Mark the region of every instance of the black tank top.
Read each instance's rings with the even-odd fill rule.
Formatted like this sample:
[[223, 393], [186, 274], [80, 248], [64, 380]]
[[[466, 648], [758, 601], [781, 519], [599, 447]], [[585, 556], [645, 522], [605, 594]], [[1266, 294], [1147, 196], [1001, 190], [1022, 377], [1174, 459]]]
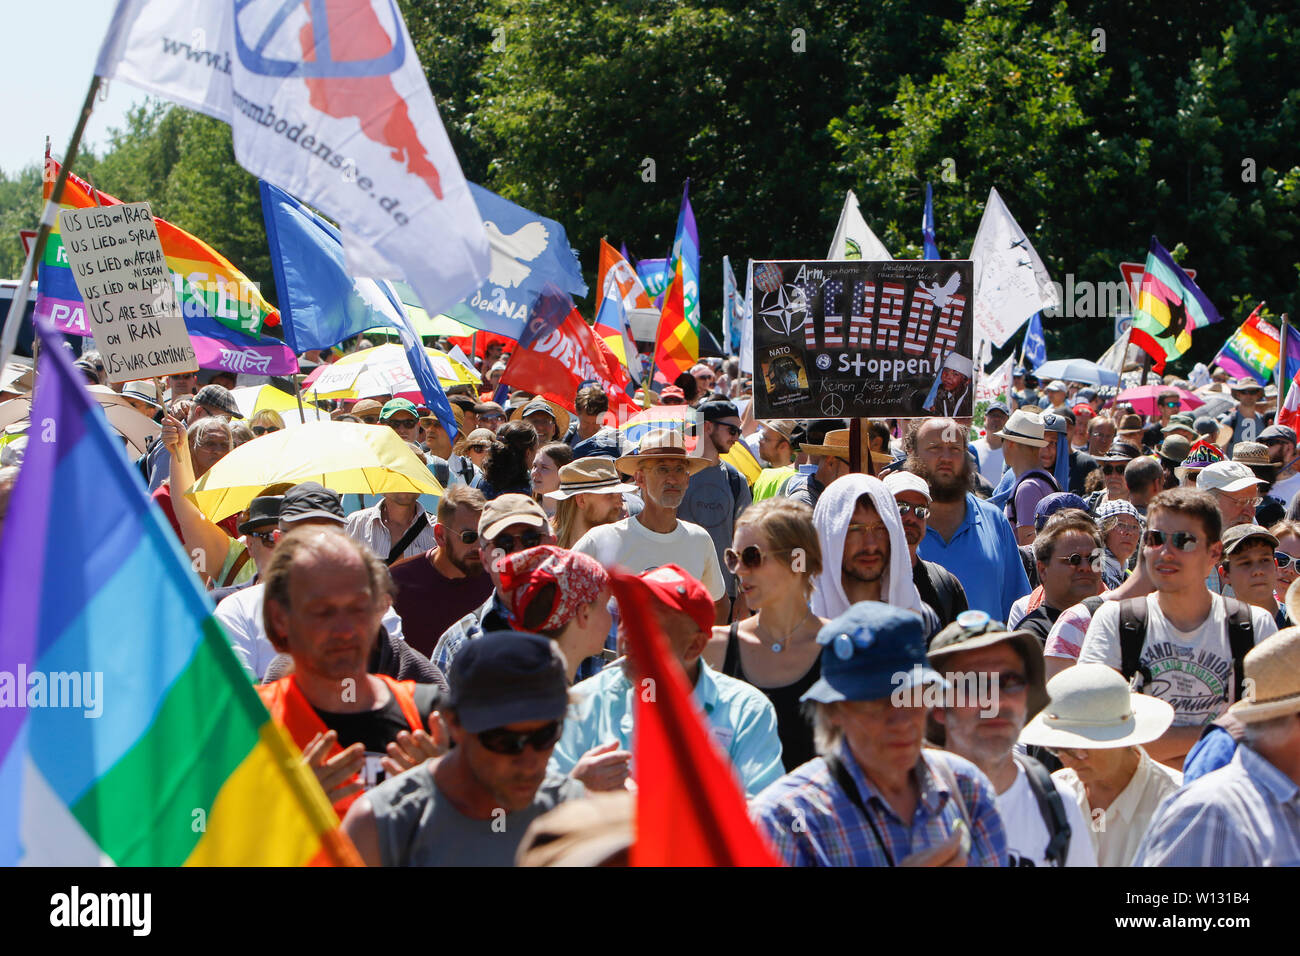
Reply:
[[[818, 658], [806, 674], [794, 683], [778, 687], [757, 687], [771, 702], [775, 710], [782, 749], [783, 768], [789, 772], [816, 757], [811, 724], [803, 715], [800, 697], [820, 678], [820, 658]], [[738, 620], [730, 625], [722, 673], [753, 684], [744, 674], [741, 664], [738, 637]]]

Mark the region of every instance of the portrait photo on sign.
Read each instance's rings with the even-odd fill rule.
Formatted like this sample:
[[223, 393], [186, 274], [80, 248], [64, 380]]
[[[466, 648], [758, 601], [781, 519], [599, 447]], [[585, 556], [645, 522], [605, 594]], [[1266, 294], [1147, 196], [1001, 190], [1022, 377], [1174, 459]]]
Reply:
[[916, 260], [768, 261], [754, 263], [754, 367], [759, 370], [755, 389], [756, 417], [825, 417], [828, 405], [837, 409], [836, 416], [898, 418], [971, 415], [974, 403], [974, 382], [972, 316], [973, 263], [969, 261]]

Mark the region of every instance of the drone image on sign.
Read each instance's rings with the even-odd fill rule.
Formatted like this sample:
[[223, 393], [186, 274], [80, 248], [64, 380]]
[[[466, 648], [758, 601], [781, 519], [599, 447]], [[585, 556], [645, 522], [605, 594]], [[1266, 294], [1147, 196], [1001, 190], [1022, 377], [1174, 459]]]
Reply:
[[969, 261], [896, 260], [892, 261], [763, 261], [754, 263], [753, 313], [756, 418], [799, 418], [971, 416], [973, 407], [972, 319], [971, 314], [973, 263]]

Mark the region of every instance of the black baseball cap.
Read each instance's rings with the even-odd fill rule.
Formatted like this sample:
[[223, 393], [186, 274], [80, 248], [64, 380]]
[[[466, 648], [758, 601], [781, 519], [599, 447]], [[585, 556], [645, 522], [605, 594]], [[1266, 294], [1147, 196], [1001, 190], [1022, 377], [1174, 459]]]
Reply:
[[734, 403], [729, 400], [714, 400], [702, 404], [699, 409], [702, 413], [705, 422], [716, 422], [734, 418], [739, 419], [739, 411]]
[[303, 482], [289, 489], [284, 495], [279, 507], [278, 520], [285, 525], [308, 519], [317, 518], [327, 519], [342, 525], [346, 523], [340, 495], [315, 482]]
[[537, 635], [511, 631], [492, 632], [466, 643], [453, 659], [448, 677], [451, 690], [448, 705], [456, 711], [459, 722], [468, 733], [477, 733], [515, 723], [562, 719], [568, 707], [568, 685], [565, 660], [551, 640]]

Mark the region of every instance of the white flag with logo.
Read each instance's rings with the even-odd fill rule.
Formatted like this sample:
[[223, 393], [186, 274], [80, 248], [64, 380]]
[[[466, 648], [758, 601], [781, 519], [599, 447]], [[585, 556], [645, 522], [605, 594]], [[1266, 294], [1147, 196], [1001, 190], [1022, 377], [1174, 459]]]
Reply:
[[853, 191], [848, 190], [840, 218], [827, 256], [827, 260], [867, 260], [871, 261], [892, 260], [892, 256], [868, 226], [860, 211], [858, 201]]
[[340, 222], [348, 274], [407, 280], [432, 315], [472, 294], [489, 272], [490, 256], [487, 234], [441, 120], [395, 0], [243, 0], [119, 0], [96, 66], [97, 75], [120, 80], [231, 124], [235, 155], [242, 166]]
[[970, 256], [974, 263], [974, 332], [976, 339], [987, 338], [1000, 348], [1030, 316], [1041, 310], [1060, 308], [1060, 296], [1043, 263], [995, 189], [991, 189]]

